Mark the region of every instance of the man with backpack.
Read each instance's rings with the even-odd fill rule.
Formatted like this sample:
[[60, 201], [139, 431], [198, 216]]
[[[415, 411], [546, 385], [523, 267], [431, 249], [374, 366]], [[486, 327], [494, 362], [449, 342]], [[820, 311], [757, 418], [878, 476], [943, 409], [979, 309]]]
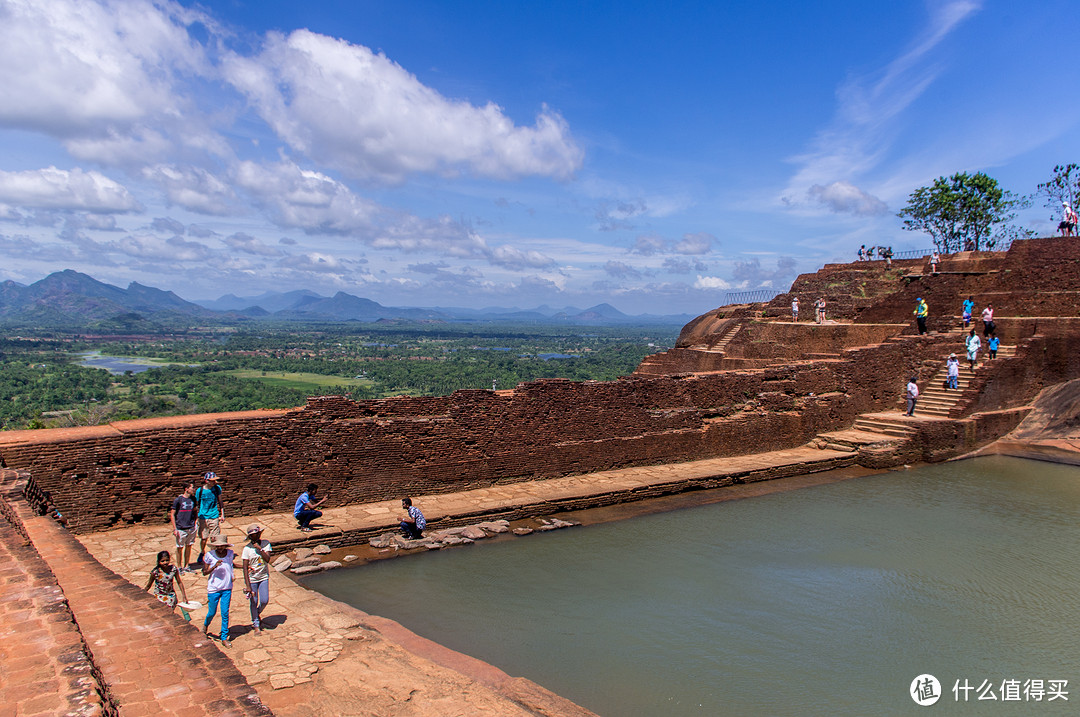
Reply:
[[200, 540], [200, 562], [205, 552], [206, 545], [209, 538], [220, 536], [220, 522], [223, 518], [223, 508], [221, 502], [222, 489], [218, 484], [218, 476], [211, 470], [205, 474], [203, 480], [203, 486], [196, 491], [195, 499], [198, 512], [198, 524]]

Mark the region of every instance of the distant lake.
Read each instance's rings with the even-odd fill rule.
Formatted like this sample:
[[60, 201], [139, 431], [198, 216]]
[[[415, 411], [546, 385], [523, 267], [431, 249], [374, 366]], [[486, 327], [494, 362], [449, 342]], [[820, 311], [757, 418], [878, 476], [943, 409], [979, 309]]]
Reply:
[[562, 359], [579, 358], [581, 355], [575, 355], [560, 353], [542, 353], [537, 355], [537, 357], [544, 360], [557, 359]]
[[165, 362], [144, 357], [120, 356], [103, 355], [95, 351], [79, 353], [78, 356], [82, 359], [78, 364], [79, 366], [104, 369], [113, 374], [121, 375], [128, 371], [135, 373], [140, 373], [152, 368], [159, 368], [170, 364]]

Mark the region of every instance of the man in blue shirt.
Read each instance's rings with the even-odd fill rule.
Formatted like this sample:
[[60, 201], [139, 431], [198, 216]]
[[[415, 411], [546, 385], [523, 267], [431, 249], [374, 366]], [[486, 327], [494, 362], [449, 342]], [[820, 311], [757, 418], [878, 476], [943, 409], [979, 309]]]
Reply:
[[318, 486], [313, 483], [307, 485], [305, 492], [301, 493], [294, 505], [294, 516], [298, 522], [298, 529], [303, 532], [311, 532], [310, 522], [314, 519], [320, 517], [324, 514], [316, 508], [328, 499], [325, 497], [314, 503]]
[[207, 539], [220, 536], [220, 521], [223, 517], [223, 508], [221, 502], [222, 489], [218, 484], [218, 476], [211, 470], [204, 475], [203, 486], [196, 491], [195, 500], [198, 507], [198, 523], [200, 539], [200, 561], [205, 553]]
[[402, 508], [406, 510], [406, 515], [399, 524], [406, 538], [417, 540], [423, 537], [422, 532], [426, 526], [426, 520], [423, 514], [418, 507], [413, 506], [410, 498], [402, 498]]

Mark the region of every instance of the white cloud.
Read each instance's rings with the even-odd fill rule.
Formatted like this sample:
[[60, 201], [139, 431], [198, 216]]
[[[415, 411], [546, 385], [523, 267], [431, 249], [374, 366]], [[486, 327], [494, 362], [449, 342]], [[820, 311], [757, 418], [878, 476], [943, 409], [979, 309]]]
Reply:
[[244, 233], [237, 233], [224, 239], [225, 244], [231, 248], [245, 253], [259, 256], [272, 257], [281, 256], [283, 252], [279, 249], [272, 247], [253, 237]]
[[533, 269], [550, 267], [556, 264], [555, 260], [535, 250], [521, 250], [508, 245], [502, 245], [485, 253], [492, 264], [514, 269], [522, 269], [529, 268]]
[[98, 3], [75, 0], [5, 0], [0, 6], [0, 124], [63, 136], [98, 135], [107, 126], [127, 127], [153, 114], [167, 114], [179, 108], [172, 86], [175, 72], [198, 73], [205, 69], [202, 49], [189, 38], [184, 25], [198, 15], [171, 2], [143, 0], [107, 0]]
[[710, 252], [713, 244], [717, 242], [716, 237], [706, 232], [684, 234], [683, 239], [671, 246], [674, 253], [685, 255], [703, 255]]
[[80, 169], [62, 170], [51, 166], [45, 169], [16, 172], [0, 171], [0, 202], [21, 207], [37, 209], [79, 210], [97, 213], [120, 213], [141, 210], [141, 206], [125, 187], [95, 171], [84, 171]]
[[564, 118], [545, 107], [532, 127], [517, 127], [493, 102], [481, 107], [443, 97], [393, 61], [365, 47], [300, 29], [286, 36], [275, 33], [268, 35], [261, 54], [252, 58], [231, 54], [222, 65], [226, 78], [249, 99], [261, 116], [289, 146], [315, 160], [362, 179], [398, 181], [415, 172], [451, 174], [464, 170], [486, 177], [506, 178], [534, 175], [568, 178], [581, 166], [583, 153], [571, 137]]
[[816, 184], [810, 187], [807, 192], [808, 196], [837, 213], [847, 213], [863, 216], [881, 215], [888, 212], [888, 207], [882, 200], [845, 181], [837, 181], [825, 186]]
[[130, 235], [116, 243], [116, 248], [128, 256], [152, 260], [163, 260], [171, 262], [179, 262], [202, 261], [211, 258], [213, 253], [210, 249], [201, 243], [188, 241], [176, 236], [165, 238], [154, 236], [142, 236]]
[[268, 165], [247, 161], [239, 163], [234, 175], [235, 184], [251, 193], [260, 203], [269, 208], [275, 221], [281, 226], [299, 228], [308, 233], [337, 234], [370, 234], [382, 209], [378, 204], [356, 195], [345, 185], [322, 173], [303, 169], [288, 161]]
[[732, 288], [731, 284], [719, 277], [703, 276], [699, 275], [693, 285], [694, 289], [719, 290], [723, 290]]
[[206, 170], [196, 167], [180, 167], [164, 164], [158, 164], [142, 169], [142, 176], [160, 186], [164, 191], [169, 202], [195, 212], [212, 215], [225, 215], [234, 210], [235, 193], [225, 182]]

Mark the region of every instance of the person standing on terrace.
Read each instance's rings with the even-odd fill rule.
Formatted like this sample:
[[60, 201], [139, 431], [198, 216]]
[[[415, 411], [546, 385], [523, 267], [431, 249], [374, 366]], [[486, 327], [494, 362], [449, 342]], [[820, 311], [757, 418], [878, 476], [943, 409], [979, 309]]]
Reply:
[[996, 326], [993, 320], [993, 310], [991, 304], [988, 303], [982, 312], [981, 317], [983, 322], [984, 332], [984, 337], [988, 338], [995, 333]]
[[913, 416], [919, 392], [916, 380], [916, 377], [912, 376], [907, 384], [905, 393], [907, 410], [906, 411], [906, 416]]
[[221, 502], [222, 489], [218, 483], [218, 476], [211, 470], [205, 474], [203, 486], [196, 491], [195, 497], [198, 507], [198, 523], [200, 538], [200, 562], [205, 553], [207, 540], [220, 535], [220, 522], [223, 517], [223, 508]]
[[912, 312], [916, 315], [919, 334], [922, 335], [927, 333], [928, 304], [921, 296], [917, 301], [916, 309]]
[[231, 549], [231, 545], [224, 536], [218, 535], [209, 542], [213, 550], [203, 557], [202, 575], [207, 576], [207, 593], [208, 597], [207, 614], [204, 623], [204, 631], [207, 636], [213, 638], [209, 630], [209, 626], [220, 605], [221, 610], [220, 631], [221, 646], [229, 647], [229, 611], [231, 600], [235, 554]]
[[182, 572], [194, 572], [190, 558], [197, 531], [196, 524], [197, 511], [194, 498], [195, 492], [194, 483], [189, 482], [184, 488], [183, 492], [173, 502], [170, 508], [169, 516], [176, 548], [176, 562], [178, 569]]
[[243, 549], [241, 555], [245, 586], [244, 593], [248, 597], [253, 630], [261, 632], [261, 614], [269, 601], [269, 562], [272, 549], [269, 541], [262, 539], [263, 527], [256, 523], [248, 526], [246, 530], [248, 540]]
[[951, 390], [958, 390], [959, 363], [955, 353], [951, 353], [947, 361], [947, 375], [948, 381], [947, 388]]
[[969, 361], [971, 370], [974, 370], [976, 366], [978, 353], [981, 347], [981, 340], [976, 333], [974, 328], [971, 328], [969, 334], [965, 340], [965, 345], [967, 352], [967, 357]]
[[932, 252], [930, 261], [931, 267], [931, 273], [936, 275], [938, 265], [940, 262], [940, 256], [936, 248]]
[[792, 301], [791, 307], [792, 311], [793, 322], [798, 322], [799, 306], [799, 300], [797, 296], [793, 296]]
[[816, 320], [819, 325], [826, 320], [826, 301], [823, 297], [819, 297], [815, 303], [816, 313]]

